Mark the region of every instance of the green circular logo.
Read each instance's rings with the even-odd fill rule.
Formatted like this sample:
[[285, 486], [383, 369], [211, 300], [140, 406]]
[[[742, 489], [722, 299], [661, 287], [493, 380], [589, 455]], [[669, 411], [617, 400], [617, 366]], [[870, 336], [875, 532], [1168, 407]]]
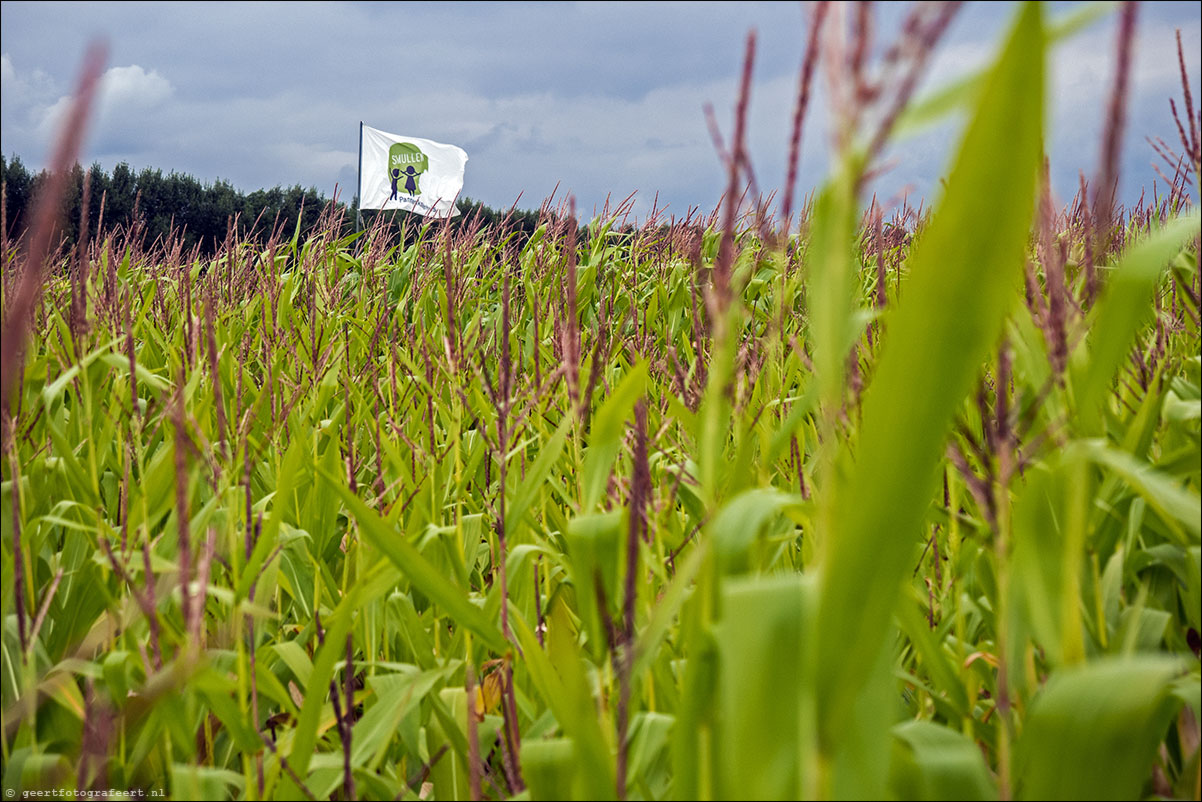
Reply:
[[396, 200], [402, 192], [412, 198], [421, 194], [420, 177], [429, 167], [428, 157], [415, 145], [408, 143], [396, 143], [389, 148], [388, 173], [391, 190], [390, 200]]

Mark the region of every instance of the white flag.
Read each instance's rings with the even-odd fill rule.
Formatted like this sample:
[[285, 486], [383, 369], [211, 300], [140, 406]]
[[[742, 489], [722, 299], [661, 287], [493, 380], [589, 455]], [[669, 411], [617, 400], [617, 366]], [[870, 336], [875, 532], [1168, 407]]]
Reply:
[[454, 217], [460, 213], [453, 205], [463, 187], [465, 166], [468, 159], [466, 152], [461, 148], [415, 137], [402, 137], [361, 124], [361, 145], [359, 183], [360, 209], [398, 209], [438, 218]]

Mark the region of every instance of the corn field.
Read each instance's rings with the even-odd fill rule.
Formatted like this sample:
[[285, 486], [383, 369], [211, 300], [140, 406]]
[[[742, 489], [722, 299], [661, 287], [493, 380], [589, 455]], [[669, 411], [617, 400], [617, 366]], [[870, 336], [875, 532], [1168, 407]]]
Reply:
[[[849, 135], [824, 186], [775, 216], [756, 204], [626, 225], [627, 204], [580, 225], [570, 204], [544, 208], [542, 226], [526, 240], [493, 226], [428, 224], [397, 238], [381, 224], [341, 237], [341, 208], [329, 206], [322, 233], [304, 240], [278, 228], [266, 248], [245, 241], [236, 224], [215, 258], [140, 238], [137, 226], [54, 253], [47, 223], [3, 247], [2, 782], [6, 795], [130, 793], [181, 799], [371, 799], [1200, 798], [1201, 407], [1198, 126], [1189, 93], [1179, 169], [1166, 196], [1123, 208], [1086, 188], [1062, 208], [1051, 197], [1043, 154], [1046, 54], [1073, 26], [1025, 4], [986, 70], [928, 103], [899, 91], [876, 139]], [[922, 211], [865, 200], [863, 182], [886, 139], [952, 110], [965, 114], [940, 197]], [[747, 177], [743, 128], [754, 39], [727, 159], [732, 200]]]

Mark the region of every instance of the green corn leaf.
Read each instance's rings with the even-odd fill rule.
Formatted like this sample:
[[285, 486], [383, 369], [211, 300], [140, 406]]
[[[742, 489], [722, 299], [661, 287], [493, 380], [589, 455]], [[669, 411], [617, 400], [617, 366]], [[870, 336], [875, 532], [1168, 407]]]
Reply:
[[835, 486], [833, 531], [826, 535], [827, 552], [823, 569], [818, 636], [821, 659], [816, 690], [823, 738], [837, 741], [862, 682], [866, 682], [886, 633], [912, 548], [921, 536], [921, 521], [935, 489], [944, 444], [954, 416], [977, 377], [980, 363], [996, 344], [1008, 312], [1017, 299], [1040, 162], [1042, 132], [1044, 36], [1040, 7], [1025, 3], [1008, 42], [987, 83], [951, 171], [944, 196], [911, 255], [911, 273], [898, 305], [886, 320], [886, 339], [876, 374], [865, 395], [855, 465]]
[[532, 800], [562, 800], [578, 798], [574, 781], [579, 769], [575, 748], [571, 740], [564, 737], [544, 740], [523, 742], [521, 752], [521, 763]]
[[1190, 238], [1198, 235], [1202, 212], [1196, 208], [1190, 215], [1173, 220], [1127, 249], [1113, 270], [1102, 295], [1089, 316], [1091, 337], [1088, 361], [1075, 360], [1072, 366], [1074, 392], [1081, 431], [1094, 437], [1101, 433], [1103, 398], [1127, 356], [1138, 329], [1152, 318], [1153, 308], [1150, 302], [1153, 289], [1183, 244]]
[[586, 512], [592, 511], [604, 494], [613, 463], [621, 447], [626, 421], [630, 416], [635, 402], [645, 394], [647, 382], [647, 365], [645, 361], [632, 367], [602, 405], [593, 419], [588, 446], [581, 471], [581, 511]]
[[452, 673], [461, 668], [461, 662], [455, 661], [442, 668], [424, 672], [390, 674], [372, 677], [368, 683], [376, 697], [376, 702], [368, 708], [361, 719], [354, 724], [352, 742], [352, 764], [356, 766], [366, 765], [370, 768], [377, 766], [384, 756], [403, 718], [421, 703], [439, 683], [448, 680]]
[[544, 486], [550, 473], [563, 451], [572, 423], [572, 416], [564, 416], [563, 421], [551, 437], [542, 447], [538, 456], [526, 472], [525, 477], [509, 501], [506, 510], [506, 532], [510, 537], [516, 532], [523, 517]]
[[800, 777], [797, 756], [800, 752], [801, 692], [811, 679], [798, 673], [803, 638], [809, 634], [803, 631], [803, 578], [789, 577], [727, 579], [723, 587], [723, 618], [716, 633], [720, 662], [719, 680], [722, 722], [715, 754], [720, 763], [721, 783], [717, 797], [733, 799], [787, 799], [800, 797]]
[[302, 689], [309, 689], [313, 668], [313, 663], [301, 644], [292, 640], [275, 644], [271, 649], [292, 672], [297, 679]]
[[685, 560], [677, 565], [677, 570], [667, 588], [654, 607], [649, 622], [640, 635], [637, 642], [635, 662], [632, 674], [636, 676], [643, 672], [657, 653], [661, 643], [667, 635], [673, 621], [689, 597], [692, 583], [699, 573], [708, 553], [708, 539], [689, 551]]
[[997, 791], [979, 747], [963, 734], [928, 721], [912, 721], [893, 727], [894, 747], [890, 773], [892, 789], [899, 799], [964, 800], [992, 800], [997, 798]]
[[365, 504], [338, 480], [321, 471], [321, 475], [335, 490], [360, 524], [362, 532], [371, 544], [387, 557], [415, 587], [444, 609], [457, 624], [471, 630], [491, 649], [498, 653], [506, 653], [509, 646], [499, 629], [486, 617], [482, 609], [472, 604], [461, 590], [448, 581], [401, 533], [396, 531], [377, 513]]
[[1132, 799], [1140, 797], [1140, 790], [1150, 778], [1158, 744], [1181, 701], [1170, 696], [1171, 680], [1181, 672], [1181, 662], [1160, 655], [1105, 660], [1056, 673], [1032, 704], [1017, 748], [1015, 774], [1019, 799]]
[[1136, 491], [1154, 509], [1162, 516], [1178, 539], [1180, 545], [1197, 545], [1202, 537], [1202, 502], [1197, 494], [1191, 492], [1178, 482], [1127, 452], [1107, 446], [1103, 441], [1079, 441], [1073, 445], [1080, 450], [1083, 456], [1112, 471]]
[[558, 600], [552, 605], [547, 635], [548, 651], [544, 651], [528, 626], [514, 608], [511, 615], [514, 630], [534, 682], [559, 724], [572, 741], [579, 764], [577, 771], [584, 797], [595, 799], [612, 799], [616, 797], [611, 755], [602, 733], [593, 697], [583, 670], [583, 657], [576, 645], [576, 635], [563, 602]]
[[[324, 705], [328, 704], [328, 687], [336, 667], [345, 660], [345, 642], [354, 620], [356, 612], [370, 602], [386, 593], [396, 580], [396, 572], [386, 563], [381, 563], [368, 572], [363, 580], [351, 586], [330, 616], [323, 617], [324, 643], [318, 650], [314, 660], [309, 687], [300, 710], [288, 759], [297, 775], [304, 778], [315, 749], [320, 715]], [[282, 791], [292, 785], [291, 780], [285, 780]], [[292, 787], [291, 794], [299, 794], [299, 789]]]
[[723, 570], [728, 573], [739, 573], [751, 569], [750, 553], [758, 535], [767, 523], [783, 513], [798, 510], [803, 502], [800, 497], [770, 488], [759, 488], [745, 491], [732, 499], [722, 507], [707, 528]]
[[281, 524], [306, 451], [305, 441], [300, 437], [295, 437], [285, 453], [277, 481], [271, 512], [258, 535], [250, 557], [242, 571], [237, 588], [238, 598], [247, 598], [252, 584], [257, 580], [265, 560], [273, 551], [277, 544]]

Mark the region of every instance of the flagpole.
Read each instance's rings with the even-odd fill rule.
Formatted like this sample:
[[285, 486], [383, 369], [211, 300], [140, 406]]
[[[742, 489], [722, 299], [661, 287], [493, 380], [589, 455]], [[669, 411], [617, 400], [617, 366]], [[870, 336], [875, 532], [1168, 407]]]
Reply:
[[356, 221], [356, 233], [362, 230], [362, 217], [361, 213], [362, 207], [362, 153], [363, 131], [363, 122], [360, 120], [359, 147], [359, 152], [357, 168], [357, 178]]

